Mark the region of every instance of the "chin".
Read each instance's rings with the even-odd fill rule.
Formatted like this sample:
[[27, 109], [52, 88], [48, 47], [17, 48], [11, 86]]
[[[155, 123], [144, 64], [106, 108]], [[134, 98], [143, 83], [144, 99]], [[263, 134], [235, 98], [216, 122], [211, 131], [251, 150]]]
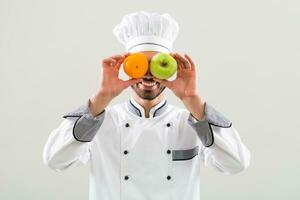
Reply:
[[138, 96], [144, 100], [149, 100], [150, 101], [156, 98], [158, 96]]

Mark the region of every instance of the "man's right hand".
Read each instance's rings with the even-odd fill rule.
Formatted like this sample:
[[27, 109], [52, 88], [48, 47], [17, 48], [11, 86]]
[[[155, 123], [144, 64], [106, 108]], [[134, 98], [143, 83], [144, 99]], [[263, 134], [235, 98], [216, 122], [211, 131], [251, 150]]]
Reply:
[[102, 73], [103, 76], [102, 81], [99, 90], [111, 97], [113, 98], [117, 96], [125, 89], [131, 85], [132, 85], [142, 80], [140, 79], [135, 79], [131, 78], [131, 79], [124, 81], [118, 78], [120, 67], [126, 57], [130, 55], [129, 51], [128, 53], [122, 54], [123, 55], [118, 54], [102, 60]]
[[95, 116], [96, 116], [103, 111], [103, 110], [109, 103], [113, 98], [117, 96], [125, 89], [131, 85], [135, 84], [141, 81], [141, 79], [134, 79], [132, 78], [128, 80], [123, 80], [119, 79], [119, 70], [122, 64], [126, 57], [130, 55], [130, 53], [129, 52], [121, 55], [120, 54], [109, 57], [102, 60], [102, 77], [100, 85], [96, 93], [93, 97], [90, 98], [91, 103], [90, 106], [90, 110], [94, 117]]

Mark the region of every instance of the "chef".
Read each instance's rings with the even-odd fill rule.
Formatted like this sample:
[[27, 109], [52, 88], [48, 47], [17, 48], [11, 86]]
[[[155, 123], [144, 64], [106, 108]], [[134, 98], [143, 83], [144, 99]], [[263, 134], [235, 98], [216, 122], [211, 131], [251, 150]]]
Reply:
[[[178, 33], [179, 28], [177, 22], [168, 14], [160, 14], [141, 11], [125, 15], [120, 24], [114, 27], [113, 32], [119, 41], [125, 45], [126, 53], [109, 57], [102, 60], [102, 79], [98, 89], [94, 95], [77, 107], [63, 115], [61, 124], [51, 132], [43, 150], [43, 163], [55, 171], [59, 172], [82, 165], [89, 165], [90, 185], [89, 200], [200, 200], [200, 164], [214, 169], [224, 175], [232, 175], [243, 171], [249, 166], [250, 158], [249, 151], [242, 141], [238, 132], [231, 121], [203, 99], [197, 90], [196, 71], [198, 67], [188, 54], [181, 55], [172, 51], [172, 45]], [[144, 52], [149, 61], [157, 52], [167, 52], [175, 58], [178, 64], [176, 78], [161, 80], [153, 77], [149, 70], [143, 78], [123, 80], [118, 78], [119, 69], [126, 57], [135, 52]], [[127, 101], [112, 105], [108, 104], [128, 86], [133, 90]], [[185, 105], [183, 109], [170, 104], [164, 93], [166, 88], [170, 89], [177, 98]]]

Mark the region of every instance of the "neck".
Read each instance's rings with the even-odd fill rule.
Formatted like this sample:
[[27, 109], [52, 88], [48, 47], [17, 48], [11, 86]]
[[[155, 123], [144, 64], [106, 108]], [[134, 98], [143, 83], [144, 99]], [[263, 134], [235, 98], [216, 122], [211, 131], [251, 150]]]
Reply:
[[145, 117], [149, 118], [149, 112], [152, 107], [159, 103], [165, 98], [164, 93], [162, 93], [154, 99], [153, 100], [149, 100], [143, 99], [140, 97], [135, 93], [133, 93], [133, 97], [135, 101], [139, 103], [144, 109], [145, 113]]

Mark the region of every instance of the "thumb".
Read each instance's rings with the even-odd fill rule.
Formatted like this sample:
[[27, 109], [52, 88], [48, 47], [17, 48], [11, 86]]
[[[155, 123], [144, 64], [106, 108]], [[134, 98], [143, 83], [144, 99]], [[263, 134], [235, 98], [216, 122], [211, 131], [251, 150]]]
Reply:
[[170, 88], [171, 84], [171, 81], [163, 79], [159, 79], [154, 77], [153, 79], [158, 82], [162, 85], [166, 87]]
[[141, 78], [137, 79], [135, 78], [131, 78], [131, 79], [124, 81], [124, 87], [126, 88], [132, 85], [142, 81], [142, 79]]

